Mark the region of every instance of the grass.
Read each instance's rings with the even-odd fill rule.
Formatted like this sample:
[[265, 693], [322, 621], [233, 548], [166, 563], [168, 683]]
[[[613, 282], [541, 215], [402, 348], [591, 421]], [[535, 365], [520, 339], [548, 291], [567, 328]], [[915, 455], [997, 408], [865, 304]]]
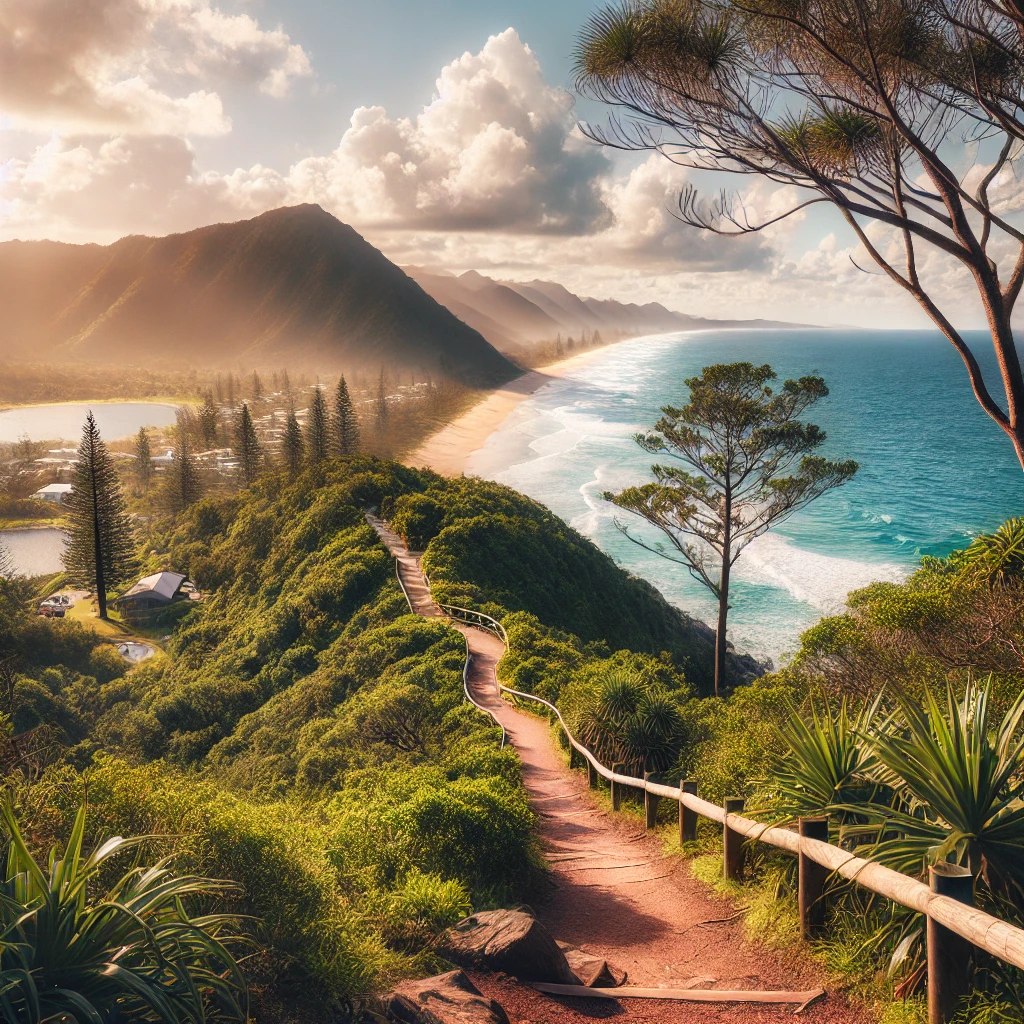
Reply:
[[56, 516], [48, 518], [26, 516], [24, 517], [8, 517], [0, 518], [0, 530], [21, 529], [29, 528], [58, 527], [64, 522], [61, 516]]

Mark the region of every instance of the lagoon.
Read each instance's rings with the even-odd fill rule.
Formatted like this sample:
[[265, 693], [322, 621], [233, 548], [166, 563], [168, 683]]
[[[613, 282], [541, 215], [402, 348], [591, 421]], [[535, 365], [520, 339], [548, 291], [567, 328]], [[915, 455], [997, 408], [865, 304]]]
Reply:
[[98, 402], [94, 403], [64, 403], [22, 407], [0, 410], [0, 443], [14, 443], [26, 435], [33, 441], [63, 440], [77, 442], [81, 435], [82, 427], [88, 412], [92, 410], [104, 440], [110, 440], [131, 436], [145, 426], [165, 427], [175, 423], [176, 407], [170, 404], [147, 402]]
[[58, 572], [64, 568], [62, 558], [65, 534], [62, 530], [53, 527], [0, 530], [0, 544], [10, 553], [15, 571], [26, 576], [38, 576]]

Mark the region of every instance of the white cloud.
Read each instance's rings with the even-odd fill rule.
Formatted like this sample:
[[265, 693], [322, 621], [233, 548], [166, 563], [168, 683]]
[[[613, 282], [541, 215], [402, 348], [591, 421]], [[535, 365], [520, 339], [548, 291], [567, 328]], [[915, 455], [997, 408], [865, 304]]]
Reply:
[[[273, 96], [283, 95], [294, 78], [311, 74], [308, 56], [281, 29], [265, 30], [249, 15], [227, 15], [202, 0], [11, 0], [0, 5], [0, 107], [9, 123], [22, 128], [79, 132], [132, 132], [136, 134], [223, 134], [231, 129], [218, 95], [210, 86], [218, 81], [244, 81]], [[191, 79], [199, 88], [181, 85]]]

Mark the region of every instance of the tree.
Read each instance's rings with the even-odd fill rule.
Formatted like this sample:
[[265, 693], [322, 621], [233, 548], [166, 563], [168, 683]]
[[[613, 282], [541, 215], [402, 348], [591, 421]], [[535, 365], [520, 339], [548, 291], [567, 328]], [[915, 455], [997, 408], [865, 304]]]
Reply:
[[304, 459], [304, 443], [300, 427], [295, 412], [293, 405], [288, 411], [282, 444], [282, 456], [289, 475], [293, 477], [299, 473]]
[[257, 371], [254, 370], [252, 375], [251, 384], [251, 393], [252, 401], [256, 403], [262, 400], [264, 393], [264, 388], [263, 383]]
[[327, 406], [319, 382], [313, 391], [307, 418], [305, 444], [308, 461], [314, 465], [324, 462], [329, 456], [329, 430]]
[[113, 461], [90, 410], [87, 417], [78, 451], [78, 460], [73, 470], [71, 490], [65, 500], [65, 516], [68, 534], [63, 559], [70, 580], [95, 590], [100, 618], [107, 619], [107, 590], [128, 581], [136, 569], [135, 541], [131, 521]]
[[205, 395], [203, 405], [200, 409], [198, 416], [199, 420], [199, 430], [205, 449], [211, 449], [216, 446], [219, 422], [219, 412], [212, 391], [208, 390]]
[[335, 400], [335, 408], [333, 426], [335, 451], [342, 457], [355, 454], [359, 451], [359, 429], [355, 411], [344, 375], [340, 375]]
[[174, 458], [168, 474], [168, 483], [166, 495], [167, 507], [171, 513], [177, 515], [202, 498], [202, 483], [188, 433], [180, 428], [176, 432]]
[[236, 396], [235, 381], [231, 371], [228, 371], [226, 382], [227, 404], [231, 410], [235, 410], [235, 400]]
[[256, 432], [247, 403], [243, 402], [236, 420], [235, 431], [235, 441], [233, 452], [239, 463], [246, 486], [250, 486], [258, 475], [262, 466], [263, 456], [262, 447]]
[[383, 431], [386, 427], [388, 416], [388, 410], [386, 390], [386, 377], [384, 368], [382, 365], [378, 378], [375, 403], [376, 407], [376, 423], [379, 431]]
[[152, 457], [150, 440], [146, 427], [140, 427], [136, 438], [135, 451], [135, 473], [142, 491], [147, 493], [152, 477]]
[[826, 439], [826, 434], [814, 424], [800, 422], [797, 417], [829, 392], [822, 378], [811, 376], [786, 381], [777, 394], [766, 384], [777, 377], [771, 368], [743, 362], [705, 367], [700, 377], [689, 379], [690, 403], [682, 408], [665, 407], [653, 433], [636, 435], [636, 441], [647, 453], [670, 456], [690, 468], [654, 464], [654, 481], [604, 497], [656, 527], [670, 540], [672, 551], [630, 534], [625, 523], [616, 523], [629, 540], [683, 566], [716, 597], [719, 606], [716, 636], [715, 689], [717, 695], [725, 681], [726, 638], [731, 568], [750, 542], [831, 489], [851, 479], [858, 469], [856, 461], [832, 462], [812, 454]]
[[[1011, 317], [1024, 281], [1024, 232], [1008, 214], [1000, 183], [1014, 176], [1024, 132], [1024, 18], [1018, 5], [1004, 0], [934, 0], [925, 4], [892, 0], [809, 0], [797, 5], [771, 0], [637, 0], [596, 13], [582, 32], [577, 49], [576, 82], [583, 93], [621, 108], [627, 115], [604, 128], [583, 126], [589, 137], [618, 148], [658, 151], [684, 167], [762, 177], [797, 190], [797, 199], [783, 214], [761, 221], [749, 219], [741, 198], [724, 192], [708, 205], [690, 184], [679, 197], [679, 214], [684, 223], [724, 235], [754, 233], [816, 203], [834, 206], [881, 273], [910, 295], [959, 353], [978, 403], [1008, 436], [1024, 466], [1024, 375], [1011, 330]], [[946, 282], [957, 269], [975, 286], [995, 352], [1003, 397], [992, 391], [969, 340], [950, 320], [960, 317], [962, 300]], [[993, 162], [961, 161], [965, 141]]]

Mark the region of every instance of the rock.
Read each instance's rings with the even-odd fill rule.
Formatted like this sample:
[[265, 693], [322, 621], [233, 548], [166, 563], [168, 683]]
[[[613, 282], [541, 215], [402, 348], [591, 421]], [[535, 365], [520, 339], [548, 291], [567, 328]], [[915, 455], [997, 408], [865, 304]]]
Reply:
[[462, 920], [445, 934], [440, 953], [463, 966], [479, 965], [495, 972], [502, 972], [523, 981], [576, 984], [576, 979], [562, 951], [545, 927], [527, 912], [511, 910], [497, 910], [477, 913]]
[[578, 949], [567, 949], [565, 954], [569, 967], [581, 984], [589, 987], [610, 988], [621, 986], [626, 981], [626, 972], [615, 969], [603, 959]]
[[388, 1016], [401, 1024], [511, 1024], [504, 1010], [497, 1002], [482, 995], [461, 969], [444, 974], [421, 980], [402, 983], [385, 1000], [385, 1009]]

